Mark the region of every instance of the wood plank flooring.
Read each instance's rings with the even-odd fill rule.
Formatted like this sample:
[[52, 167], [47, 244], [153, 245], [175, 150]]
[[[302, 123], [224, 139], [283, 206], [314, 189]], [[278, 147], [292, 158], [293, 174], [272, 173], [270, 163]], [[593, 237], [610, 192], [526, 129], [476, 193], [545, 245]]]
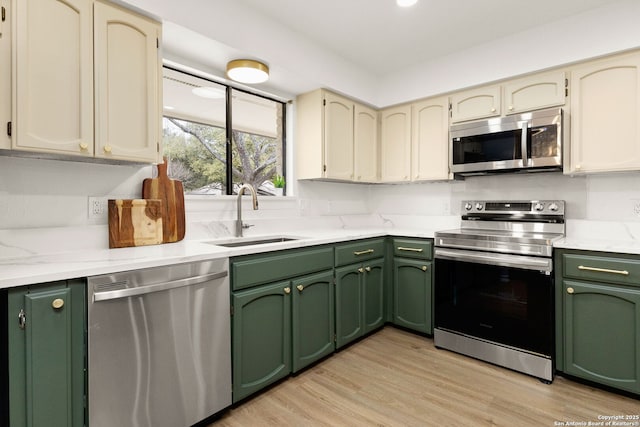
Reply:
[[596, 423], [601, 416], [640, 414], [640, 400], [615, 394], [559, 377], [550, 386], [537, 379], [444, 350], [436, 350], [431, 339], [391, 327], [386, 327], [373, 335], [339, 352], [315, 366], [271, 388], [265, 392], [226, 412], [212, 426], [218, 427], [253, 426], [557, 426], [561, 423]]

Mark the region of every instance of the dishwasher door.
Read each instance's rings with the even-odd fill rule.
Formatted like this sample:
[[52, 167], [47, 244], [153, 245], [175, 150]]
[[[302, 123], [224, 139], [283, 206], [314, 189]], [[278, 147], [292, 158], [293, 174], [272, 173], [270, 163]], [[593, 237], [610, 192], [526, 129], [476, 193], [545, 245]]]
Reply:
[[178, 427], [189, 426], [231, 405], [230, 299], [229, 294], [228, 258], [89, 277], [88, 282], [88, 413], [90, 427]]

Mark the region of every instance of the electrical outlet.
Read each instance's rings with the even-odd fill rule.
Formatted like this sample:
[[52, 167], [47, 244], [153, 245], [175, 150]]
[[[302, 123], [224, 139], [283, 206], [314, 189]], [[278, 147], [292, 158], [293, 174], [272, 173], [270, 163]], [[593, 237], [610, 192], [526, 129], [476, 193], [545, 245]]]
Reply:
[[88, 199], [88, 219], [99, 219], [106, 218], [107, 208], [107, 198], [103, 197], [89, 196]]

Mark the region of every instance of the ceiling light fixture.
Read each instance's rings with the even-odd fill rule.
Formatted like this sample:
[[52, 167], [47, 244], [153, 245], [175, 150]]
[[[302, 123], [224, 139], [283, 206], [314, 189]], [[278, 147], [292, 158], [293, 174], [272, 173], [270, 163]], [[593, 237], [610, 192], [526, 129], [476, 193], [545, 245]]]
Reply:
[[416, 4], [418, 0], [396, 0], [398, 6], [403, 7], [408, 7], [412, 6]]
[[227, 76], [233, 80], [242, 83], [251, 84], [262, 83], [268, 80], [269, 76], [269, 70], [268, 66], [261, 62], [249, 59], [239, 59], [230, 61], [227, 65]]

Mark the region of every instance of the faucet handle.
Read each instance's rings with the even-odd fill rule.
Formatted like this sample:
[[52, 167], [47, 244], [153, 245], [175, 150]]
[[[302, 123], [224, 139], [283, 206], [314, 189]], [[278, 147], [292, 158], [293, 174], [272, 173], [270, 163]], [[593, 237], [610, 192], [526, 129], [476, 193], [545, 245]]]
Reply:
[[248, 224], [243, 222], [242, 224], [242, 228], [245, 229], [247, 229], [254, 226], [254, 224]]

